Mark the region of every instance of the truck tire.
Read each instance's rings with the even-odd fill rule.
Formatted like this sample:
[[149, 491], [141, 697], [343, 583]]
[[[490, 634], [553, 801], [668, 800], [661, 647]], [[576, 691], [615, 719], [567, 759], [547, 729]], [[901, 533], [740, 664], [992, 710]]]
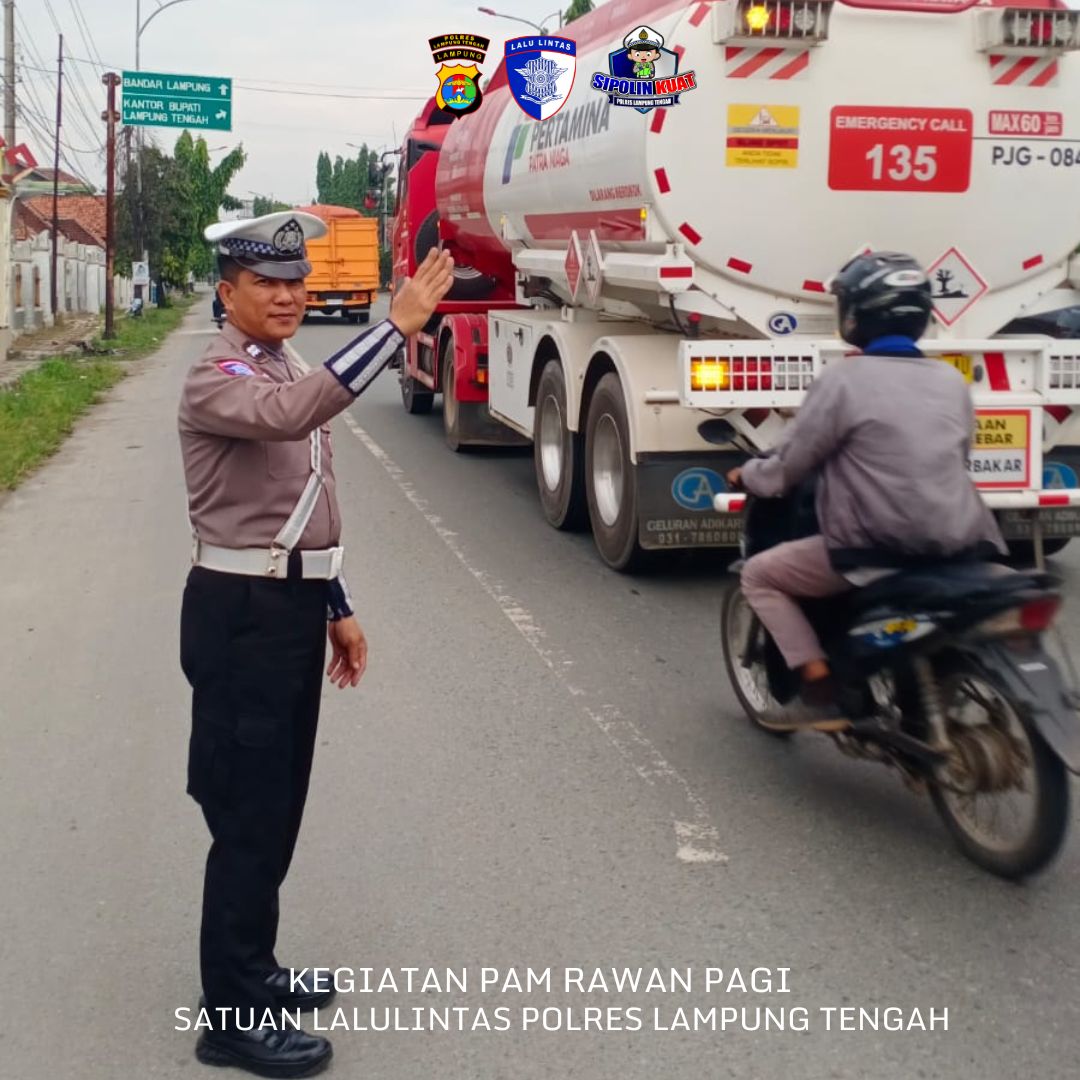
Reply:
[[444, 345], [440, 368], [440, 380], [443, 402], [443, 423], [445, 440], [449, 448], [456, 453], [463, 449], [461, 418], [461, 405], [456, 396], [456, 374], [453, 360], [452, 337], [448, 337]]
[[400, 377], [400, 384], [402, 400], [406, 412], [412, 415], [425, 415], [431, 412], [434, 394], [410, 375], [403, 362]]
[[561, 363], [556, 359], [550, 359], [543, 368], [538, 385], [534, 418], [533, 443], [534, 468], [540, 501], [546, 519], [554, 528], [566, 531], [580, 530], [587, 524], [588, 514], [584, 486], [584, 456], [581, 436], [568, 429], [565, 378]]
[[585, 440], [585, 478], [589, 516], [597, 549], [607, 566], [622, 572], [631, 572], [643, 564], [646, 554], [638, 542], [638, 497], [636, 467], [631, 461], [628, 415], [620, 380], [616, 373], [608, 372], [598, 383], [589, 406]]
[[[1024, 566], [1030, 566], [1034, 564], [1034, 544], [1030, 541], [1007, 541], [1010, 560]], [[1066, 537], [1060, 538], [1045, 538], [1043, 542], [1044, 556], [1050, 557], [1060, 553], [1066, 546], [1071, 538]]]

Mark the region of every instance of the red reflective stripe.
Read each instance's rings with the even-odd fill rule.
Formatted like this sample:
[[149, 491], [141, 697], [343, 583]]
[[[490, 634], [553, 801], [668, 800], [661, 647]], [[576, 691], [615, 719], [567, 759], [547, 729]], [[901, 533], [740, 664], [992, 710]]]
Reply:
[[761, 50], [757, 55], [741, 65], [728, 75], [732, 78], [747, 78], [783, 54], [784, 50], [780, 48], [770, 47]]
[[1007, 71], [999, 76], [995, 80], [995, 85], [1011, 85], [1039, 61], [1038, 57], [1022, 57]]
[[767, 408], [746, 409], [743, 414], [743, 418], [754, 427], [756, 428], [766, 421], [770, 414], [771, 410]]
[[710, 4], [701, 2], [690, 17], [689, 21], [692, 26], [697, 27], [705, 18], [708, 14], [710, 8]]
[[1024, 261], [1021, 267], [1025, 270], [1028, 270], [1040, 265], [1041, 265], [1044, 260], [1042, 255], [1036, 255]]
[[525, 214], [524, 224], [535, 240], [569, 240], [571, 232], [575, 229], [587, 233], [589, 229], [596, 229], [598, 239], [620, 241], [644, 239], [645, 231], [639, 208], [618, 209], [550, 214]]
[[769, 77], [774, 80], [787, 80], [792, 78], [807, 68], [810, 62], [810, 54], [808, 50]]
[[728, 259], [727, 266], [731, 269], [741, 273], [748, 274], [752, 271], [752, 264], [740, 259], [732, 257]]
[[1066, 506], [1070, 505], [1071, 499], [1069, 495], [1063, 494], [1044, 494], [1039, 494], [1039, 506]]
[[658, 133], [662, 130], [667, 114], [666, 108], [658, 108], [654, 110], [654, 115], [650, 127], [651, 133]]
[[661, 267], [659, 271], [659, 275], [661, 279], [668, 278], [689, 278], [693, 277], [694, 271], [693, 267], [685, 267], [679, 266], [677, 267]]
[[657, 168], [654, 172], [654, 174], [660, 193], [665, 194], [672, 190], [666, 173], [666, 169], [662, 168]]
[[820, 293], [827, 292], [824, 283], [816, 280], [808, 279], [803, 282], [803, 290]]
[[1047, 85], [1053, 81], [1058, 75], [1058, 62], [1054, 61], [1046, 67], [1046, 69], [1033, 79], [1029, 85], [1033, 87], [1042, 87]]
[[702, 236], [691, 226], [687, 223], [684, 223], [679, 226], [679, 230], [691, 243], [696, 245], [701, 242]]
[[984, 356], [991, 391], [1008, 391], [1010, 386], [1004, 353], [987, 352]]
[[1044, 407], [1046, 413], [1048, 413], [1053, 419], [1059, 423], [1064, 423], [1071, 415], [1073, 410], [1070, 407], [1062, 405], [1050, 405]]
[[740, 54], [744, 52], [744, 47], [730, 47], [726, 47], [725, 53], [726, 61], [731, 62], [735, 60]]
[[676, 45], [672, 47], [672, 51], [676, 54], [681, 63], [685, 53], [685, 47], [681, 45]]

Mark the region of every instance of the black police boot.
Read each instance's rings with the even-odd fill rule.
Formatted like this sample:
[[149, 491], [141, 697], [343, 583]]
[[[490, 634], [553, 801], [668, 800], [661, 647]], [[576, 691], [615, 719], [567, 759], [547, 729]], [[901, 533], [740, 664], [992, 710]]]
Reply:
[[208, 1031], [201, 1034], [196, 1046], [196, 1057], [202, 1064], [239, 1068], [260, 1076], [274, 1078], [295, 1078], [312, 1076], [323, 1071], [328, 1065], [332, 1056], [332, 1045], [327, 1039], [294, 1029], [261, 1028], [250, 1032], [232, 1031]]
[[291, 970], [286, 968], [279, 969], [266, 978], [265, 983], [273, 994], [276, 1008], [291, 1010], [304, 1010], [319, 1007], [329, 1002], [335, 995], [335, 988], [327, 968], [317, 969], [317, 973], [312, 969], [303, 969], [294, 980]]

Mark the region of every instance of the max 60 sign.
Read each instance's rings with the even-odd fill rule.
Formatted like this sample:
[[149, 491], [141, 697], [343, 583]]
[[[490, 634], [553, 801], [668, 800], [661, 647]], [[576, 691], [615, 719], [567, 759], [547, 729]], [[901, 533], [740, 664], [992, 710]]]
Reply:
[[232, 79], [226, 78], [124, 71], [123, 76], [122, 123], [135, 126], [160, 126], [194, 128], [205, 130], [231, 130], [232, 110]]

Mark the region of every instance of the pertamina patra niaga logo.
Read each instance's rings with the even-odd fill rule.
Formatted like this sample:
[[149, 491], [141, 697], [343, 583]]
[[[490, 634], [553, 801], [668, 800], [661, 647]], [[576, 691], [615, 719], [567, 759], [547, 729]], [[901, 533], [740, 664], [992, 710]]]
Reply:
[[491, 40], [477, 35], [458, 33], [429, 38], [429, 46], [436, 64], [440, 65], [436, 73], [439, 86], [436, 97], [439, 107], [453, 116], [463, 116], [475, 111], [481, 106], [482, 94], [479, 84], [479, 65], [483, 63]]

